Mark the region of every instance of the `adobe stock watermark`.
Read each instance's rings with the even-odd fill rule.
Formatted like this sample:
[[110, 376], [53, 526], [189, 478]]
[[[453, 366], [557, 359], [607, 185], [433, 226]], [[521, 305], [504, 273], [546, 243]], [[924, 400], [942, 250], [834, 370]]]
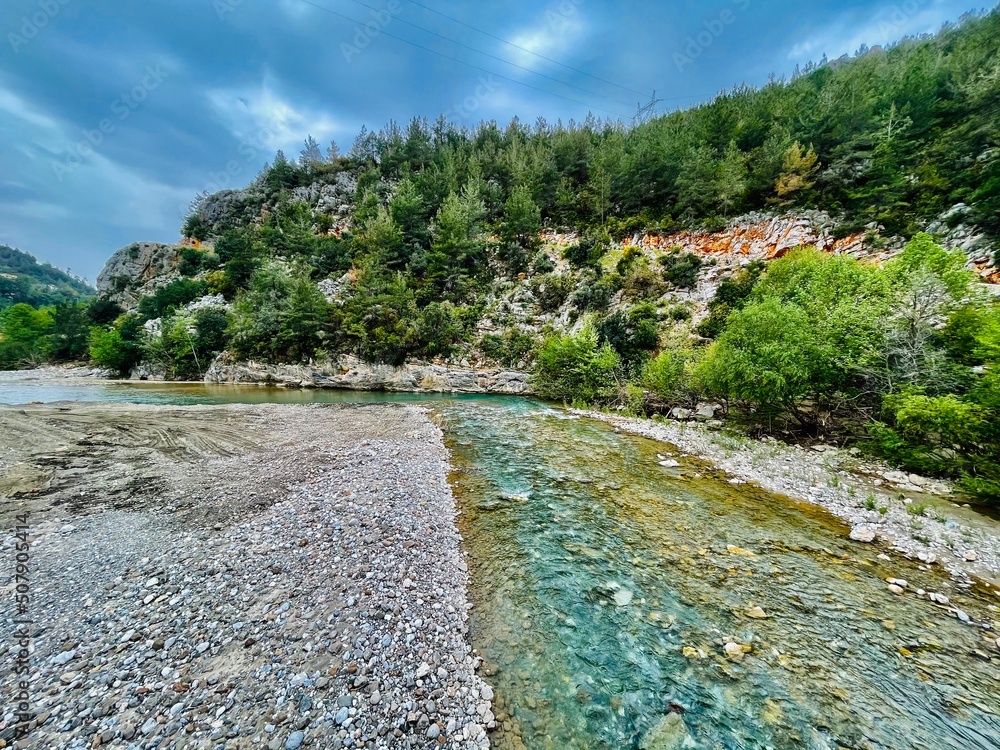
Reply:
[[354, 29], [354, 36], [351, 43], [342, 42], [340, 47], [346, 61], [350, 64], [354, 58], [366, 49], [382, 32], [402, 10], [401, 0], [389, 0], [386, 10], [370, 10], [371, 19], [362, 25], [356, 25]]
[[578, 12], [578, 8], [586, 0], [561, 0], [558, 5], [551, 6], [546, 10], [545, 17], [547, 26], [551, 31], [558, 32], [565, 31], [567, 27]]
[[895, 5], [889, 10], [887, 18], [883, 18], [880, 22], [878, 30], [879, 37], [887, 42], [891, 42], [907, 24], [908, 20], [928, 4], [930, 0], [905, 0], [905, 2]]
[[108, 137], [116, 132], [120, 124], [128, 119], [132, 114], [163, 82], [170, 74], [160, 64], [146, 67], [145, 74], [140, 82], [114, 100], [110, 107], [113, 117], [106, 117], [100, 120], [95, 128], [82, 130], [83, 138], [68, 148], [64, 160], [51, 162], [59, 182], [63, 181], [67, 175], [82, 166], [87, 156], [92, 156]]
[[244, 0], [213, 0], [213, 6], [220, 21], [224, 21], [227, 15], [234, 11], [243, 4]]
[[39, 0], [36, 11], [22, 17], [20, 27], [17, 32], [12, 31], [8, 33], [8, 39], [14, 52], [19, 53], [20, 48], [24, 46], [37, 37], [40, 32], [49, 25], [65, 6], [73, 0]]
[[[683, 71], [685, 67], [694, 63], [737, 19], [737, 14], [730, 8], [725, 8], [716, 17], [703, 21], [704, 29], [696, 34], [687, 38], [683, 53], [675, 52], [673, 58], [678, 70]], [[736, 9], [741, 12], [747, 10], [751, 4], [751, 0], [730, 0]]]
[[[207, 181], [198, 195], [213, 194], [233, 187], [237, 180], [247, 167], [253, 164], [261, 152], [270, 150], [271, 145], [277, 138], [277, 125], [275, 121], [270, 124], [263, 126], [257, 133], [244, 139], [237, 147], [237, 152], [242, 159], [232, 159], [227, 162], [223, 169], [209, 173]], [[191, 202], [178, 204], [180, 218], [184, 219], [190, 214]]]
[[453, 105], [444, 112], [445, 119], [450, 122], [470, 119], [475, 112], [482, 106], [485, 101], [497, 91], [499, 87], [492, 75], [479, 76], [478, 84], [471, 94]]

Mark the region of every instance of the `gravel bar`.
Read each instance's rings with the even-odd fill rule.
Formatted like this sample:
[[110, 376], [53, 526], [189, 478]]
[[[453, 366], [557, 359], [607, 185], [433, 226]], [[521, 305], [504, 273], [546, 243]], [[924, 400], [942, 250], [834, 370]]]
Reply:
[[41, 748], [464, 748], [488, 748], [492, 690], [475, 674], [480, 662], [468, 644], [468, 575], [447, 478], [448, 457], [440, 431], [420, 408], [401, 406], [207, 406], [81, 405], [0, 408], [0, 468], [8, 479], [0, 488], [4, 601], [13, 602], [16, 516], [30, 510], [31, 720], [18, 724], [15, 624], [5, 615], [0, 650], [5, 707], [0, 727], [0, 747]]

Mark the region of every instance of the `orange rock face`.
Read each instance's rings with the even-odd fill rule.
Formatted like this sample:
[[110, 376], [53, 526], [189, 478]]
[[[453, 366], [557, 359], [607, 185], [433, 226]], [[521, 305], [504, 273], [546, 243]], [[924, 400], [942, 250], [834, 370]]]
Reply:
[[746, 224], [738, 224], [716, 233], [698, 232], [683, 232], [667, 236], [646, 234], [635, 238], [633, 244], [648, 249], [666, 250], [677, 246], [685, 251], [708, 256], [717, 255], [742, 256], [751, 260], [769, 260], [781, 257], [794, 247], [813, 246], [831, 253], [844, 253], [862, 257], [872, 255], [865, 249], [865, 235], [860, 233], [837, 239], [814, 229], [807, 221], [790, 218], [777, 218], [766, 221]]

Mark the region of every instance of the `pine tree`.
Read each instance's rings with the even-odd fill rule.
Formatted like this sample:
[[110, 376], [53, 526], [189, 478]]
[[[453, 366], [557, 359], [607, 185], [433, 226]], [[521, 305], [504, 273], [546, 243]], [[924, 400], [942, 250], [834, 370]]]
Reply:
[[322, 163], [322, 154], [318, 142], [309, 134], [304, 143], [304, 147], [300, 155], [300, 164], [303, 168], [314, 169]]

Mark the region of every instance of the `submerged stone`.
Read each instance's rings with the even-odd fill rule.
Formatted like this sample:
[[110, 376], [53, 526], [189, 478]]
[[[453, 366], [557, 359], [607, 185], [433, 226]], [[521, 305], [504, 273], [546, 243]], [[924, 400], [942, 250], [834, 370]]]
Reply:
[[660, 722], [645, 734], [640, 743], [640, 750], [680, 750], [684, 748], [697, 748], [696, 743], [690, 735], [680, 714], [672, 713], [663, 718]]
[[616, 605], [620, 607], [630, 604], [634, 596], [631, 591], [624, 589], [619, 589], [614, 595], [613, 599]]

